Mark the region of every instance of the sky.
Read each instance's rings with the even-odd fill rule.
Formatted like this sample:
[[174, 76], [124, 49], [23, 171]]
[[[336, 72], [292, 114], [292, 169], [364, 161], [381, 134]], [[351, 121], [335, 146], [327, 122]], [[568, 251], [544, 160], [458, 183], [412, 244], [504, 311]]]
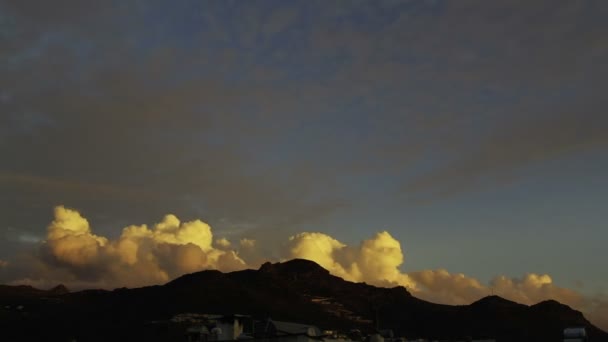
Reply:
[[210, 268], [231, 271], [296, 257], [311, 259], [346, 279], [387, 286], [402, 285], [420, 297], [441, 303], [464, 304], [493, 293], [528, 304], [553, 297], [582, 311], [595, 323], [608, 330], [607, 222], [605, 205], [608, 201], [608, 101], [602, 91], [608, 88], [608, 4], [604, 1], [443, 1], [439, 0], [333, 1], [18, 1], [0, 0], [0, 282], [50, 287], [61, 281], [72, 288], [134, 286], [163, 283], [184, 273]]

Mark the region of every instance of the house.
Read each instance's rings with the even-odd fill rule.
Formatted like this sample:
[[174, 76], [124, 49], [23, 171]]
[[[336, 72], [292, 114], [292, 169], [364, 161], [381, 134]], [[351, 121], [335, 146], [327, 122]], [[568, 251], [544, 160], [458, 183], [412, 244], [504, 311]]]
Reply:
[[314, 325], [295, 323], [291, 322], [277, 321], [270, 319], [256, 322], [254, 336], [256, 340], [265, 340], [275, 342], [318, 342], [324, 340], [320, 329]]

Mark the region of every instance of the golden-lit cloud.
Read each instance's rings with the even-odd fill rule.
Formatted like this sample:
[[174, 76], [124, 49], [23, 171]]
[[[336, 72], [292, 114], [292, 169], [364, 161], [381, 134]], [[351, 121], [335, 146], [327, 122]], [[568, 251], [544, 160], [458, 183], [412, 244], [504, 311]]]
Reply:
[[520, 278], [513, 278], [505, 276], [497, 276], [488, 284], [484, 284], [477, 279], [461, 273], [451, 273], [444, 269], [403, 272], [400, 268], [405, 260], [400, 242], [386, 232], [381, 232], [362, 242], [359, 246], [351, 247], [326, 234], [315, 232], [306, 232], [295, 235], [290, 238], [289, 258], [302, 258], [315, 261], [335, 275], [351, 281], [364, 282], [380, 286], [403, 285], [416, 297], [438, 303], [456, 305], [469, 304], [486, 296], [493, 294], [527, 305], [535, 304], [544, 300], [552, 299], [568, 305], [583, 312], [591, 321], [604, 329], [608, 328], [608, 320], [604, 318], [608, 308], [608, 300], [587, 297], [573, 290], [556, 286], [549, 275], [529, 273]]
[[511, 299], [518, 302], [526, 304], [533, 304], [549, 298], [554, 299], [574, 307], [578, 307], [582, 304], [583, 300], [582, 296], [573, 290], [559, 287], [554, 284], [552, 278], [546, 274], [539, 274], [529, 273], [524, 275], [521, 279], [515, 279], [502, 276], [495, 277], [490, 284], [494, 293]]
[[166, 282], [182, 274], [208, 269], [220, 269], [224, 271], [231, 271], [245, 268], [246, 264], [235, 252], [226, 250], [231, 245], [227, 239], [218, 239], [215, 244], [224, 249], [217, 249], [213, 244], [213, 234], [209, 225], [199, 220], [182, 222], [174, 215], [168, 214], [158, 223], [150, 227], [146, 225], [132, 225], [124, 228], [119, 238], [113, 241], [93, 233], [88, 222], [78, 211], [59, 206], [54, 211], [55, 218], [49, 226], [47, 239], [43, 246], [48, 253], [42, 255], [48, 257], [73, 279], [84, 280], [99, 280], [99, 286], [139, 286]]
[[604, 330], [608, 330], [608, 298], [598, 295], [592, 296], [586, 295], [571, 289], [561, 287], [553, 283], [552, 278], [547, 274], [528, 273], [519, 278], [501, 275], [494, 278], [487, 285], [474, 278], [465, 275], [461, 273], [453, 274], [444, 269], [437, 270], [426, 270], [407, 273], [415, 282], [417, 286], [412, 293], [419, 298], [438, 303], [456, 305], [462, 305], [469, 304], [486, 296], [493, 294], [522, 304], [531, 305], [551, 299], [567, 305], [582, 312], [588, 320]]
[[[174, 215], [170, 214], [154, 225], [133, 225], [123, 228], [119, 238], [112, 240], [94, 233], [87, 219], [75, 210], [59, 206], [54, 209], [54, 218], [48, 227], [46, 241], [42, 242], [41, 252], [15, 264], [0, 259], [0, 269], [19, 268], [25, 272], [22, 277], [8, 282], [14, 284], [22, 283], [42, 287], [49, 287], [61, 282], [72, 288], [97, 287], [110, 288], [122, 286], [131, 287], [164, 283], [183, 274], [208, 269], [216, 269], [226, 272], [259, 266], [263, 257], [258, 248], [258, 241], [248, 238], [239, 239], [239, 252], [232, 249], [233, 245], [227, 238], [214, 238], [211, 226], [200, 220], [182, 222]], [[553, 299], [582, 311], [595, 323], [604, 328], [608, 328], [608, 322], [605, 318], [608, 311], [608, 300], [598, 296], [590, 297], [573, 290], [557, 286], [549, 274], [528, 273], [519, 278], [497, 276], [487, 284], [461, 273], [451, 273], [444, 269], [414, 271], [406, 272], [402, 270], [405, 259], [401, 243], [385, 230], [354, 246], [350, 246], [329, 235], [318, 232], [304, 232], [291, 236], [282, 255], [283, 259], [301, 258], [315, 261], [335, 275], [350, 281], [363, 282], [379, 286], [405, 286], [414, 296], [433, 302], [458, 305], [471, 303], [492, 293], [517, 302], [529, 305], [548, 299]]]
[[415, 285], [407, 274], [402, 273], [399, 269], [404, 260], [399, 241], [395, 239], [387, 232], [380, 232], [370, 239], [363, 241], [360, 246], [352, 248], [326, 234], [315, 232], [306, 232], [295, 235], [290, 238], [289, 257], [309, 259], [318, 263], [334, 274], [347, 280], [363, 282], [379, 285], [401, 285], [413, 289]]
[[334, 274], [342, 277], [347, 280], [354, 280], [356, 279], [346, 272], [343, 266], [337, 262], [335, 256], [345, 245], [334, 239], [328, 235], [322, 233], [312, 232], [304, 232], [291, 237], [290, 240], [289, 258], [300, 258], [314, 261]]
[[89, 226], [89, 222], [76, 211], [59, 206], [55, 208], [54, 214], [55, 218], [48, 228], [47, 244], [55, 257], [61, 262], [77, 266], [82, 266], [95, 261], [99, 256], [100, 250], [108, 244], [108, 239], [92, 234]]
[[524, 304], [531, 305], [549, 299], [553, 299], [574, 307], [581, 307], [584, 302], [583, 296], [575, 291], [557, 286], [553, 282], [551, 277], [546, 274], [527, 273], [522, 278], [513, 278], [502, 275], [491, 280], [489, 284], [483, 284], [478, 280], [460, 273], [451, 274], [444, 269], [426, 270], [408, 273], [418, 285], [418, 290], [415, 294], [419, 297], [434, 302], [449, 304], [467, 304], [489, 295], [494, 294]]
[[436, 270], [426, 270], [408, 273], [409, 275], [418, 285], [415, 295], [424, 299], [435, 302], [449, 304], [468, 304], [489, 294], [488, 289], [476, 279], [472, 278], [460, 273], [456, 274], [450, 274], [446, 269], [440, 269]]
[[231, 243], [228, 239], [224, 238], [220, 238], [215, 241], [216, 246], [223, 248], [229, 248], [231, 247]]
[[351, 247], [328, 235], [317, 232], [306, 232], [295, 235], [290, 238], [289, 258], [302, 258], [314, 261], [327, 269], [333, 274], [348, 280], [368, 283], [381, 286], [392, 286], [401, 285], [407, 287], [414, 295], [430, 301], [447, 304], [467, 304], [493, 293], [524, 304], [534, 304], [547, 299], [554, 299], [575, 307], [581, 307], [584, 298], [575, 291], [554, 285], [551, 277], [546, 274], [527, 273], [521, 279], [504, 276], [495, 277], [489, 284], [484, 284], [477, 279], [461, 273], [451, 273], [444, 269], [405, 272], [400, 269], [404, 262], [404, 256], [400, 242], [387, 232], [383, 231], [364, 241], [359, 246]]

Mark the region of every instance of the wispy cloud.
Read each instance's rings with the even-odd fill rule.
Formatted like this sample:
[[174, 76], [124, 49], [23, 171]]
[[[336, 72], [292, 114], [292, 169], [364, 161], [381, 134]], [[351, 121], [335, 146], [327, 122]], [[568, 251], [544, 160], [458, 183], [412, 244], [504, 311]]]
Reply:
[[[380, 206], [370, 192], [382, 192], [382, 197], [405, 210], [420, 200], [436, 201], [531, 176], [528, 167], [555, 159], [589, 155], [604, 163], [608, 124], [604, 113], [608, 50], [606, 42], [608, 8], [603, 1], [574, 2], [562, 1], [511, 2], [461, 1], [289, 2], [185, 2], [169, 5], [165, 2], [0, 1], [0, 156], [1, 215], [6, 226], [19, 227], [17, 236], [37, 236], [51, 206], [66, 202], [86, 212], [99, 231], [86, 233], [105, 238], [109, 247], [123, 222], [149, 222], [170, 212], [185, 218], [204, 217], [234, 246], [243, 238], [256, 238], [255, 248], [241, 253], [254, 263], [271, 254], [266, 241], [302, 243], [313, 237], [329, 246], [330, 253], [342, 254], [334, 268], [356, 280], [365, 278], [342, 260], [365, 255], [361, 248], [347, 246], [332, 237], [296, 234], [307, 225], [319, 223], [337, 213]], [[438, 286], [437, 278], [462, 290], [461, 301], [484, 292], [488, 286], [438, 270], [417, 274], [391, 271], [392, 280], [418, 277], [417, 286]], [[95, 279], [79, 277], [68, 267], [55, 270], [59, 278], [95, 285]], [[384, 235], [368, 240], [371, 247], [393, 240]], [[198, 253], [196, 249], [172, 246], [185, 256]], [[36, 258], [36, 269], [50, 272], [52, 267]], [[227, 250], [227, 242], [219, 239], [218, 250]], [[150, 239], [151, 253], [162, 253]], [[397, 270], [398, 252], [391, 265]], [[108, 247], [98, 247], [107, 258]], [[355, 262], [361, 273], [364, 262]], [[525, 276], [512, 284], [526, 283]], [[87, 239], [92, 247], [100, 241]], [[402, 201], [403, 194], [414, 201]]]
[[414, 179], [406, 185], [405, 191], [412, 193], [428, 192], [433, 196], [454, 195], [460, 192], [473, 191], [478, 188], [508, 181], [518, 176], [518, 171], [525, 167], [538, 162], [592, 150], [602, 150], [608, 146], [608, 138], [605, 133], [608, 128], [608, 118], [604, 114], [601, 102], [596, 101], [586, 104], [582, 103], [564, 108], [556, 108], [556, 112], [550, 115], [532, 115], [511, 122], [501, 123], [473, 138], [470, 147], [462, 150], [458, 156]]

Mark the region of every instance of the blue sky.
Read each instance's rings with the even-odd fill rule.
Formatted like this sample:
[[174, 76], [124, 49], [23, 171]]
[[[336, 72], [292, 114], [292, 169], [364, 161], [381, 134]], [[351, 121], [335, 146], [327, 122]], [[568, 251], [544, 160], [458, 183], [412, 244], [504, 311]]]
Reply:
[[[518, 276], [527, 272], [548, 273], [561, 287], [581, 287], [582, 293], [608, 295], [608, 278], [603, 270], [608, 256], [605, 208], [608, 198], [608, 119], [603, 91], [608, 85], [607, 3], [600, 1], [507, 1], [404, 1], [139, 1], [77, 2], [0, 1], [0, 200], [0, 259], [9, 261], [37, 246], [32, 241], [43, 240], [55, 206], [65, 205], [83, 212], [99, 234], [116, 238], [125, 225], [156, 222], [166, 213], [209, 222], [217, 236], [254, 237], [265, 251], [298, 231], [320, 231], [354, 246], [379, 230], [387, 230], [401, 243], [406, 259], [402, 271], [444, 268], [486, 281], [497, 275]], [[10, 281], [13, 274], [7, 271], [1, 280]]]

